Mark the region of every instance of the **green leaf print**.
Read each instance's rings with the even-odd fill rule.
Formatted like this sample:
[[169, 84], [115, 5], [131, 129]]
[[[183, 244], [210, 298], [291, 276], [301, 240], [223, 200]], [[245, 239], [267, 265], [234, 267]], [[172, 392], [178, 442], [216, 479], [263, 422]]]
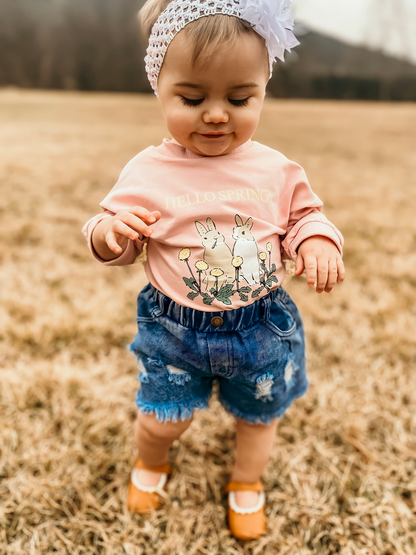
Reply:
[[251, 288], [247, 286], [245, 286], [239, 289], [239, 291], [243, 293], [247, 293], [247, 294], [251, 292]]
[[245, 302], [248, 301], [249, 297], [243, 293], [240, 292], [240, 299]]
[[223, 294], [222, 292], [217, 295], [219, 296], [216, 297], [219, 301], [224, 302], [225, 300], [229, 300], [229, 298], [232, 294], [232, 290], [231, 292], [225, 293]]
[[191, 278], [184, 277], [182, 278], [186, 285], [194, 291], [198, 291], [196, 287], [195, 288], [195, 283], [193, 279]]
[[224, 295], [228, 296], [232, 294], [233, 285], [232, 284], [228, 284], [226, 285], [220, 289], [218, 297], [219, 295], [223, 296]]
[[262, 286], [252, 292], [252, 298], [257, 298], [260, 294], [261, 292], [264, 288], [264, 286]]
[[223, 301], [223, 304], [227, 305], [231, 305], [232, 303], [230, 299], [228, 298], [218, 298], [217, 296], [217, 299], [221, 301], [222, 303]]
[[274, 281], [274, 283], [278, 283], [278, 278], [277, 280], [276, 276], [272, 276], [266, 281], [266, 285], [270, 287], [273, 283]]
[[276, 265], [273, 263], [271, 267], [270, 272], [271, 274], [275, 272], [276, 272]]
[[189, 292], [187, 296], [190, 300], [194, 300], [198, 295], [200, 293], [196, 292]]
[[211, 305], [214, 299], [214, 298], [209, 296], [208, 294], [204, 293], [202, 294], [203, 298], [203, 303], [207, 305]]

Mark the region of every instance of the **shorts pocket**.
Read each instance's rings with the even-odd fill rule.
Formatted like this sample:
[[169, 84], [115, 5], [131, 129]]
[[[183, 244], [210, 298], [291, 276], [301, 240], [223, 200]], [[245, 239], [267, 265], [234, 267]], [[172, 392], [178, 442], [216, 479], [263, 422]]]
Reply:
[[284, 304], [277, 299], [275, 299], [271, 306], [270, 313], [270, 318], [264, 324], [274, 333], [281, 337], [287, 337], [291, 335], [295, 332], [296, 328], [296, 323], [290, 311], [286, 308]]

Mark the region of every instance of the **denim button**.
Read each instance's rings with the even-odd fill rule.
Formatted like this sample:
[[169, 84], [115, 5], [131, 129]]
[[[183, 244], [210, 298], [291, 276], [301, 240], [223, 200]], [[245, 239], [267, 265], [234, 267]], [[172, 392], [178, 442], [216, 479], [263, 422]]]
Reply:
[[223, 318], [219, 317], [213, 317], [211, 321], [211, 324], [216, 327], [218, 327], [222, 326], [224, 322]]

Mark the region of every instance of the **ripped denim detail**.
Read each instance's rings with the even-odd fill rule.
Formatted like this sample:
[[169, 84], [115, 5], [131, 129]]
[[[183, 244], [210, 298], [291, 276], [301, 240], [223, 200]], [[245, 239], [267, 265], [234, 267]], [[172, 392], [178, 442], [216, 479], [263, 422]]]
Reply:
[[137, 362], [138, 368], [140, 373], [138, 378], [141, 383], [149, 383], [149, 379], [147, 370], [140, 356], [137, 358]]
[[264, 402], [271, 401], [273, 400], [271, 393], [271, 389], [274, 382], [274, 377], [272, 373], [267, 373], [262, 375], [256, 379], [256, 388], [255, 399], [260, 399]]
[[152, 369], [157, 370], [155, 371], [163, 369], [165, 366], [165, 365], [160, 359], [148, 357], [147, 362], [148, 366]]
[[286, 389], [290, 389], [294, 384], [295, 365], [292, 359], [290, 359], [285, 368], [284, 374], [284, 378], [286, 385]]
[[173, 383], [177, 385], [184, 386], [187, 381], [188, 383], [191, 379], [191, 375], [187, 372], [181, 369], [171, 365], [167, 365], [168, 372], [169, 374], [168, 378], [169, 382]]

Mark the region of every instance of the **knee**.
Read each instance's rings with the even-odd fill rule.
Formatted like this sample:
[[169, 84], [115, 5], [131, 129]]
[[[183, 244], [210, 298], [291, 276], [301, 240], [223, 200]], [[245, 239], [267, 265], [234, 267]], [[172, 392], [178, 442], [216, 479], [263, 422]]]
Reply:
[[191, 423], [191, 419], [189, 420], [174, 422], [170, 421], [164, 422], [159, 421], [154, 414], [141, 414], [138, 415], [138, 433], [149, 440], [158, 441], [171, 441], [180, 437], [184, 433]]

